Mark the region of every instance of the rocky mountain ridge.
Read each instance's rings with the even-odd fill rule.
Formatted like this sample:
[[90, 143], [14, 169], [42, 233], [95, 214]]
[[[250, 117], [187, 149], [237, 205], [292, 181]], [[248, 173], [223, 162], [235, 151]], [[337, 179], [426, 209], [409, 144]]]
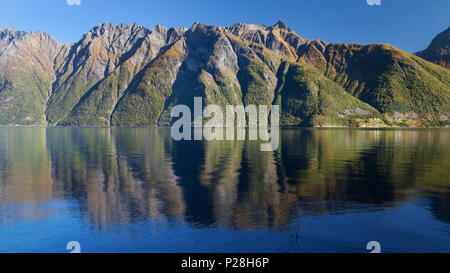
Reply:
[[435, 37], [427, 49], [423, 50], [415, 54], [418, 56], [429, 61], [450, 69], [450, 27], [446, 29], [446, 30]]
[[225, 27], [194, 23], [191, 28], [169, 29], [159, 25], [151, 30], [136, 24], [126, 25], [100, 24], [84, 35], [78, 43], [64, 45], [42, 32], [29, 33], [7, 29], [0, 30], [0, 124], [46, 125], [125, 126], [167, 125], [171, 123], [170, 112], [174, 105], [181, 103], [192, 106], [194, 96], [204, 97], [204, 104], [232, 105], [243, 104], [279, 104], [282, 111], [282, 126], [368, 126], [372, 127], [395, 126], [448, 126], [450, 114], [450, 74], [448, 70], [386, 44], [361, 45], [328, 43], [323, 41], [304, 39], [281, 21], [271, 27], [240, 23]]

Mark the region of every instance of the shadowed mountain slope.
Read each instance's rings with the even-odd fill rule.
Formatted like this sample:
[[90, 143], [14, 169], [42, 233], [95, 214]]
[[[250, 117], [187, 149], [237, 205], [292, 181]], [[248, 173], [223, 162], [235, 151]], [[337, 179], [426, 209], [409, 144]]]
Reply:
[[424, 59], [450, 69], [450, 26], [449, 28], [435, 37], [432, 41], [428, 48], [419, 52], [415, 54]]

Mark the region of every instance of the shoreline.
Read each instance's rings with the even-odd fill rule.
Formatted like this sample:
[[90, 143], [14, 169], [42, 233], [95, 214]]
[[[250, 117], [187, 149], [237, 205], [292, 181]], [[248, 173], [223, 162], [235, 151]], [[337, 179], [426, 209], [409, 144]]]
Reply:
[[[450, 129], [450, 126], [440, 127], [397, 127], [393, 126], [377, 127], [357, 127], [335, 126], [307, 127], [296, 126], [280, 126], [279, 129], [298, 129], [311, 130], [318, 129], [316, 130], [325, 129], [337, 129], [376, 130], [416, 130], [439, 129]], [[0, 128], [4, 127], [7, 128], [17, 128], [21, 127], [40, 128], [84, 128], [88, 129], [90, 128], [94, 129], [119, 128], [119, 129], [126, 128], [137, 128], [135, 129], [143, 128], [141, 129], [150, 128], [172, 128], [169, 126], [147, 125], [148, 126], [90, 126], [72, 125], [68, 126], [56, 125], [52, 126], [46, 125], [0, 125]], [[251, 129], [248, 127], [233, 127], [236, 129]], [[221, 127], [222, 129], [226, 129], [226, 127]], [[190, 127], [194, 129], [194, 126]]]

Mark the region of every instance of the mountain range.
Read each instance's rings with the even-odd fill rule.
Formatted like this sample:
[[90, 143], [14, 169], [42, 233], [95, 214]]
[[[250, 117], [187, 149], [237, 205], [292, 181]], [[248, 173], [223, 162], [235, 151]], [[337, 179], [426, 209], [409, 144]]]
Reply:
[[225, 27], [194, 23], [191, 28], [166, 28], [160, 25], [150, 29], [134, 24], [127, 25], [99, 24], [73, 44], [62, 44], [48, 34], [41, 32], [29, 33], [8, 28], [0, 30], [0, 125], [142, 126], [153, 125], [169, 125], [172, 121], [170, 115], [172, 107], [178, 104], [193, 105], [193, 97], [202, 97], [205, 104], [230, 105], [281, 105], [281, 124], [286, 126], [343, 127], [385, 127], [392, 126], [413, 127], [450, 126], [450, 116], [449, 28], [435, 39], [428, 49], [413, 55], [387, 44], [371, 44], [367, 45], [332, 43], [302, 38], [281, 21], [271, 27], [240, 23]]
[[449, 28], [435, 37], [427, 49], [416, 53], [416, 55], [429, 61], [450, 69], [450, 26]]

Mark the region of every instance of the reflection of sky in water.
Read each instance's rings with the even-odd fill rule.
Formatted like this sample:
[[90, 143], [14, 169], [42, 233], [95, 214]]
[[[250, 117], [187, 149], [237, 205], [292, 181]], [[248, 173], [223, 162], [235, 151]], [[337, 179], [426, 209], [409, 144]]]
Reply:
[[381, 130], [282, 130], [280, 150], [270, 153], [261, 153], [259, 143], [239, 141], [195, 142], [172, 142], [169, 129], [99, 129], [0, 127], [0, 247], [0, 251], [37, 251], [64, 252], [67, 241], [78, 240], [86, 252], [208, 252], [212, 251], [273, 252], [334, 252], [339, 251], [364, 252], [367, 241], [380, 240], [385, 251], [450, 251], [449, 152], [450, 130]]

